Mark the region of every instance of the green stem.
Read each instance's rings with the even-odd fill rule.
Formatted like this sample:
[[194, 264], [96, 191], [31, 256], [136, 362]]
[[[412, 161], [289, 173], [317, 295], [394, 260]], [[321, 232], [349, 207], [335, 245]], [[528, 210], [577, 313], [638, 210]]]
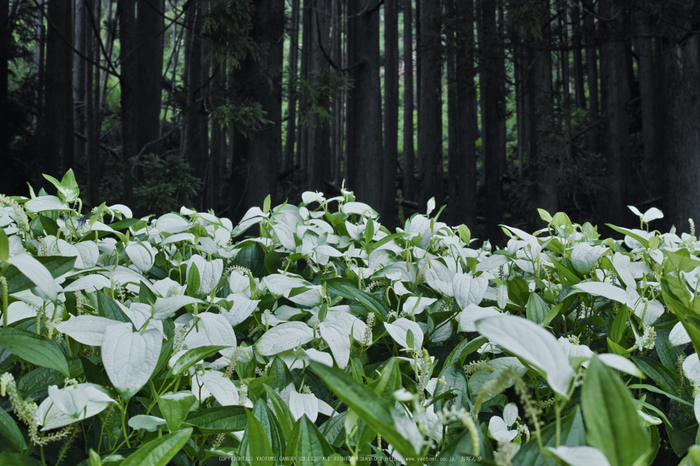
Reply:
[[0, 282], [3, 286], [2, 301], [3, 323], [3, 327], [8, 327], [8, 308], [9, 294], [7, 281], [5, 277], [0, 277]]

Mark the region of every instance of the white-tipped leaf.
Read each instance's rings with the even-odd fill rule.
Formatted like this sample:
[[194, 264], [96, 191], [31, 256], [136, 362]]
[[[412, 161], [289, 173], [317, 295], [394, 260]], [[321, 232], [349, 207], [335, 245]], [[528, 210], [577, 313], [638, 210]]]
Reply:
[[56, 327], [58, 331], [72, 338], [80, 343], [91, 346], [101, 346], [103, 341], [105, 332], [109, 327], [121, 324], [117, 321], [99, 316], [83, 315], [78, 316], [73, 316], [67, 321], [59, 323]]
[[488, 284], [488, 279], [482, 275], [482, 276], [475, 278], [470, 275], [462, 273], [458, 273], [454, 275], [452, 282], [455, 300], [461, 309], [465, 309], [471, 304], [477, 305], [483, 300]]
[[[400, 318], [392, 323], [384, 323], [385, 328], [394, 340], [403, 348], [409, 350], [419, 350], [422, 348], [424, 335], [422, 330], [417, 323], [405, 318]], [[410, 345], [408, 339], [409, 339], [408, 334], [409, 330], [412, 333], [413, 339], [412, 345]]]
[[339, 368], [344, 369], [349, 362], [351, 346], [350, 334], [341, 324], [330, 322], [322, 322], [319, 326], [321, 336], [327, 343]]
[[108, 376], [113, 385], [125, 399], [129, 399], [141, 389], [149, 380], [157, 364], [162, 344], [162, 333], [155, 329], [149, 329], [142, 335], [137, 332], [133, 332], [131, 323], [112, 325], [105, 334], [101, 347], [102, 351], [102, 360]]
[[35, 258], [27, 254], [20, 254], [9, 258], [7, 262], [16, 267], [19, 271], [33, 282], [40, 291], [52, 301], [56, 300], [58, 292], [58, 287], [54, 278], [45, 266]]
[[588, 446], [578, 446], [574, 447], [562, 446], [557, 447], [545, 447], [548, 450], [558, 458], [571, 466], [589, 466], [593, 465], [600, 466], [611, 466], [608, 460], [605, 456], [599, 449]]
[[555, 338], [552, 334], [527, 319], [511, 315], [502, 315], [483, 319], [476, 323], [477, 330], [492, 342], [524, 360], [544, 373], [551, 388], [557, 393], [568, 398], [568, 387], [573, 375], [573, 370], [569, 364], [568, 359]]
[[313, 331], [307, 324], [300, 322], [288, 322], [276, 326], [266, 331], [255, 344], [255, 348], [258, 353], [264, 356], [272, 356], [287, 350], [292, 349], [309, 342], [315, 337]]

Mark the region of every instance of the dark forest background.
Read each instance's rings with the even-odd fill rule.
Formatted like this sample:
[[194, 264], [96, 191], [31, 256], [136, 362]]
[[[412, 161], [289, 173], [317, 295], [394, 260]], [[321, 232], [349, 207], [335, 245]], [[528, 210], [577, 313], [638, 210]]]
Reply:
[[21, 0], [0, 0], [0, 193], [28, 196], [27, 184], [47, 187], [42, 172], [58, 177], [73, 167], [88, 205], [120, 202], [136, 208], [140, 214], [165, 212], [185, 204], [238, 220], [249, 206], [260, 205], [270, 192], [274, 200], [297, 202], [304, 189], [336, 194], [343, 184], [379, 212], [385, 225], [394, 227], [417, 210], [424, 212], [429, 197], [447, 206], [441, 218], [452, 224], [467, 224], [479, 237], [497, 239], [500, 223], [532, 229], [540, 226], [536, 208], [567, 212], [574, 221], [639, 225], [626, 206], [663, 208], [666, 223], [687, 231], [689, 217], [700, 218], [700, 2], [690, 0]]

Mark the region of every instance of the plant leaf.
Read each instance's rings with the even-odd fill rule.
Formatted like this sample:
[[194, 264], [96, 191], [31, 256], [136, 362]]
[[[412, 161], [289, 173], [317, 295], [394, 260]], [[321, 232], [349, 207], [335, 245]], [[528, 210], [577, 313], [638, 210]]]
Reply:
[[40, 366], [58, 370], [67, 377], [70, 377], [68, 364], [64, 355], [52, 340], [45, 337], [23, 329], [7, 327], [9, 328], [0, 328], [0, 346], [6, 349], [20, 358], [30, 363]]
[[119, 466], [139, 466], [143, 465], [154, 466], [166, 466], [175, 455], [179, 452], [189, 439], [193, 431], [193, 428], [186, 428], [154, 439], [139, 446], [139, 448], [122, 462]]

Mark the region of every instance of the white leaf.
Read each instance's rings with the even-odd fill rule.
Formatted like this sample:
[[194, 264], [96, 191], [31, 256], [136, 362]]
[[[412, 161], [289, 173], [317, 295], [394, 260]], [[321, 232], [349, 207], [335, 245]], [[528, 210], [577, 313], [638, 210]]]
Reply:
[[270, 329], [262, 335], [260, 339], [255, 344], [255, 348], [258, 353], [264, 356], [272, 356], [287, 350], [290, 350], [311, 341], [314, 337], [313, 330], [302, 322], [287, 322], [279, 325]]
[[237, 344], [237, 340], [233, 329], [224, 316], [220, 314], [215, 314], [211, 312], [205, 312], [198, 314], [195, 318], [194, 328], [190, 330], [185, 339], [185, 344], [190, 349], [203, 346], [226, 346], [230, 348], [220, 351], [220, 354], [230, 356]]
[[290, 251], [294, 251], [296, 248], [296, 244], [294, 234], [290, 228], [285, 224], [279, 223], [271, 225], [278, 239], [284, 248]]
[[153, 267], [155, 260], [155, 256], [157, 252], [150, 243], [144, 242], [146, 243], [129, 242], [125, 249], [126, 254], [134, 265], [143, 272], [146, 272]]
[[[422, 330], [417, 323], [405, 318], [400, 318], [392, 323], [384, 323], [385, 328], [395, 341], [403, 348], [409, 350], [419, 350], [422, 348], [424, 335]], [[409, 329], [413, 335], [413, 346], [409, 347], [407, 339]]]
[[489, 271], [496, 268], [506, 264], [508, 261], [508, 257], [504, 255], [498, 254], [500, 255], [493, 255], [489, 257], [481, 262], [476, 266], [476, 272]]
[[377, 212], [368, 205], [364, 203], [358, 202], [347, 202], [341, 207], [343, 212], [348, 215], [352, 214], [356, 214], [360, 216], [366, 215], [372, 217], [376, 217], [378, 216]]
[[477, 305], [483, 300], [488, 284], [488, 279], [482, 275], [482, 276], [475, 278], [469, 274], [457, 273], [454, 276], [452, 281], [454, 296], [460, 309], [465, 309], [471, 304]]
[[248, 296], [243, 293], [236, 293], [227, 297], [227, 300], [233, 299], [233, 305], [229, 311], [222, 311], [222, 314], [233, 328], [248, 318], [255, 310], [260, 300], [251, 300]]
[[646, 378], [643, 373], [631, 360], [619, 355], [611, 353], [600, 353], [598, 356], [601, 361], [613, 369], [621, 371], [639, 378]]
[[195, 239], [194, 234], [186, 232], [187, 233], [183, 233], [173, 234], [164, 239], [159, 243], [164, 246], [169, 244], [182, 241], [190, 243], [194, 243]]
[[507, 426], [512, 426], [517, 419], [518, 415], [518, 409], [516, 404], [511, 402], [507, 404], [504, 408], [503, 414], [503, 418]]
[[187, 269], [187, 274], [189, 274], [190, 267], [193, 264], [197, 267], [200, 278], [200, 287], [198, 291], [201, 294], [208, 295], [217, 285], [223, 273], [223, 261], [220, 259], [216, 259], [212, 261], [206, 261], [201, 255], [193, 255], [188, 262]]
[[121, 213], [123, 217], [129, 219], [133, 217], [133, 216], [132, 212], [130, 208], [122, 204], [117, 204], [110, 206], [108, 209], [115, 212]]
[[654, 220], [659, 219], [664, 217], [664, 215], [661, 210], [655, 207], [652, 207], [646, 211], [642, 217], [642, 221], [645, 223], [648, 223]]
[[156, 227], [158, 231], [165, 233], [169, 233], [173, 234], [182, 232], [190, 228], [192, 225], [189, 221], [178, 215], [173, 213], [169, 213], [160, 217], [156, 222]]
[[154, 319], [163, 320], [169, 317], [184, 306], [196, 303], [203, 303], [203, 301], [196, 298], [183, 295], [176, 295], [166, 298], [157, 298], [154, 305], [155, 311]]
[[119, 393], [126, 399], [130, 398], [140, 390], [149, 380], [157, 364], [162, 344], [162, 333], [154, 329], [149, 329], [142, 335], [137, 332], [133, 332], [131, 323], [113, 325], [108, 332], [105, 332], [102, 344], [102, 358], [105, 369], [110, 380]]
[[148, 415], [137, 415], [129, 418], [128, 424], [132, 429], [139, 430], [145, 430], [149, 432], [154, 432], [158, 427], [166, 424], [165, 419], [159, 417]]
[[412, 296], [407, 298], [402, 307], [404, 313], [412, 315], [417, 315], [423, 312], [426, 307], [432, 304], [438, 300], [434, 298], [416, 297]]
[[313, 348], [308, 349], [303, 351], [308, 358], [308, 360], [314, 361], [329, 367], [333, 367], [333, 356], [325, 352], [317, 350]]
[[36, 317], [37, 313], [37, 309], [31, 306], [24, 302], [20, 301], [17, 301], [10, 303], [7, 310], [8, 314], [8, 325], [18, 321], [28, 318]]
[[92, 241], [84, 241], [76, 244], [75, 246], [79, 253], [81, 260], [82, 258], [83, 267], [86, 268], [94, 267], [96, 265], [99, 258], [99, 249], [96, 243]]
[[524, 318], [511, 315], [501, 315], [482, 319], [476, 323], [478, 331], [492, 342], [526, 361], [546, 374], [547, 380], [553, 390], [568, 399], [568, 387], [573, 375], [573, 371], [566, 356], [553, 335], [536, 324]]
[[433, 197], [429, 199], [427, 203], [427, 207], [426, 216], [428, 216], [434, 211], [436, 203], [434, 197]]
[[564, 461], [571, 466], [588, 466], [592, 465], [601, 466], [611, 466], [608, 460], [602, 452], [596, 448], [588, 446], [578, 446], [574, 447], [560, 446], [555, 448], [551, 447], [546, 447], [546, 449], [553, 453], [555, 456]]
[[111, 326], [120, 324], [121, 323], [104, 317], [87, 315], [81, 315], [79, 316], [73, 316], [67, 321], [59, 323], [56, 327], [58, 331], [72, 338], [80, 343], [91, 346], [101, 346], [104, 338], [105, 331]]
[[484, 318], [501, 315], [502, 314], [493, 307], [482, 308], [475, 304], [470, 304], [457, 315], [458, 327], [458, 331], [463, 332], [473, 332], [477, 331], [476, 322], [477, 321]]
[[262, 278], [262, 284], [274, 295], [287, 297], [292, 289], [311, 286], [311, 284], [301, 278], [288, 275], [278, 274], [272, 274]]
[[678, 322], [673, 328], [670, 333], [669, 338], [670, 343], [674, 346], [690, 343], [691, 339], [689, 335], [681, 322]]
[[633, 307], [633, 303], [630, 303], [630, 298], [626, 291], [609, 283], [597, 282], [581, 282], [573, 286], [577, 289], [594, 296], [600, 296], [623, 304], [627, 304]]
[[454, 273], [439, 261], [434, 260], [430, 262], [430, 266], [426, 269], [424, 274], [425, 280], [434, 290], [440, 292], [443, 296], [454, 297], [453, 285], [452, 284]]
[[682, 365], [683, 371], [688, 379], [694, 384], [700, 384], [700, 361], [697, 353], [693, 353], [692, 355], [688, 356], [685, 360]]
[[62, 211], [68, 211], [72, 210], [57, 197], [50, 195], [37, 197], [28, 201], [23, 205], [28, 212], [36, 213], [55, 210]]
[[700, 393], [694, 397], [694, 412], [696, 419], [696, 421], [700, 422]]
[[351, 347], [350, 336], [344, 327], [337, 323], [329, 322], [322, 322], [319, 326], [321, 336], [329, 346], [338, 367], [344, 369], [347, 365], [349, 361]]
[[264, 213], [259, 207], [251, 207], [246, 213], [241, 220], [237, 226], [233, 229], [232, 236], [234, 237], [239, 235], [249, 228], [251, 226], [255, 224], [260, 223], [263, 219], [268, 217], [269, 215]]
[[[70, 385], [60, 390], [54, 385], [49, 388], [49, 396], [43, 400], [37, 410], [37, 415], [38, 424], [43, 426], [42, 431], [59, 428], [91, 417], [99, 413], [108, 407], [110, 403], [116, 403], [113, 399], [109, 397], [101, 386], [89, 383], [81, 383], [76, 386]], [[65, 394], [73, 401], [77, 401], [77, 404], [73, 404], [70, 409], [71, 401], [61, 395]], [[57, 406], [60, 405], [62, 409]]]
[[488, 430], [491, 435], [495, 439], [500, 443], [505, 443], [509, 442], [514, 439], [517, 435], [517, 430], [509, 430], [505, 422], [500, 416], [494, 416], [490, 418]]
[[643, 215], [639, 209], [634, 206], [632, 206], [628, 205], [627, 207], [636, 215], [641, 218]]
[[324, 197], [323, 193], [306, 191], [306, 192], [302, 193], [302, 202], [305, 204], [309, 204], [313, 202], [318, 202], [320, 203], [325, 200]]
[[576, 271], [581, 274], [585, 274], [591, 271], [601, 256], [608, 250], [602, 246], [591, 246], [587, 243], [580, 243], [573, 247], [571, 255], [571, 261]]
[[296, 390], [292, 390], [289, 395], [289, 405], [290, 411], [296, 420], [300, 419], [304, 414], [311, 422], [315, 422], [318, 416], [318, 399], [312, 394], [299, 394]]
[[45, 266], [35, 258], [27, 254], [21, 254], [9, 258], [7, 262], [16, 267], [21, 273], [32, 281], [40, 291], [52, 301], [57, 300], [58, 287], [54, 278]]
[[199, 378], [205, 387], [222, 406], [230, 406], [239, 404], [239, 395], [236, 387], [231, 380], [223, 376], [223, 374], [217, 371], [207, 371]]

